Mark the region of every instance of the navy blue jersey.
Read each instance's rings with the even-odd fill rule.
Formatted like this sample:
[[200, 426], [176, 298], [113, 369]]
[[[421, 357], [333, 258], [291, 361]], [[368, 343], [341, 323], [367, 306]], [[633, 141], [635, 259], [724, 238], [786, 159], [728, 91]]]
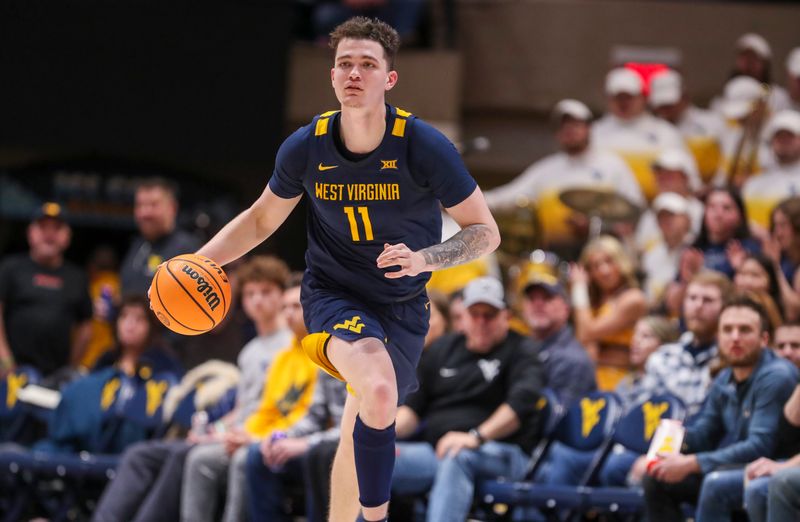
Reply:
[[318, 281], [333, 289], [339, 289], [371, 302], [386, 303], [404, 300], [420, 294], [430, 276], [427, 272], [414, 277], [388, 279], [383, 275], [388, 269], [378, 269], [376, 260], [386, 244], [404, 243], [414, 251], [439, 243], [441, 239], [441, 216], [439, 203], [448, 208], [462, 202], [476, 189], [476, 183], [467, 171], [456, 149], [440, 132], [407, 112], [388, 105], [386, 132], [379, 147], [358, 161], [350, 161], [341, 154], [335, 143], [332, 130], [340, 111], [331, 111], [318, 116], [287, 138], [278, 151], [275, 171], [269, 183], [272, 192], [282, 198], [293, 198], [305, 192], [309, 198], [307, 268]]

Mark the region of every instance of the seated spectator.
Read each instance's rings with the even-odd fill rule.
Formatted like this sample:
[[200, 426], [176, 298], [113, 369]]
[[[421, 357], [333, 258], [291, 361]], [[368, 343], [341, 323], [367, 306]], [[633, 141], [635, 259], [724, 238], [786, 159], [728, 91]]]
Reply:
[[284, 315], [295, 337], [280, 351], [275, 355], [266, 374], [261, 401], [240, 427], [236, 426], [222, 434], [221, 441], [202, 442], [190, 450], [185, 463], [181, 499], [181, 519], [195, 521], [217, 521], [218, 496], [226, 490], [223, 520], [233, 522], [246, 519], [247, 501], [246, 463], [249, 447], [288, 429], [308, 413], [317, 379], [317, 367], [305, 354], [299, 342], [306, 334], [300, 303], [300, 289], [301, 275], [297, 273], [282, 296]]
[[691, 279], [682, 300], [682, 317], [686, 330], [677, 343], [670, 343], [661, 347], [649, 357], [645, 365], [645, 378], [648, 382], [647, 387], [655, 393], [668, 392], [678, 397], [684, 402], [689, 416], [696, 414], [706, 398], [712, 379], [711, 370], [719, 365], [716, 339], [719, 317], [723, 304], [731, 297], [732, 287], [730, 280], [719, 272], [705, 270], [700, 272]]
[[722, 471], [725, 467], [771, 455], [783, 404], [791, 394], [798, 377], [797, 370], [764, 347], [768, 344], [767, 319], [762, 307], [747, 297], [738, 297], [727, 303], [720, 314], [718, 333], [720, 353], [728, 365], [715, 379], [703, 409], [697, 418], [687, 426], [682, 453], [664, 456], [648, 470], [643, 482], [646, 502], [646, 514], [650, 522], [669, 521], [684, 521], [681, 502], [697, 503], [697, 520], [729, 520], [730, 503], [720, 502], [724, 495], [733, 496], [732, 486], [739, 491], [738, 505], [741, 505], [741, 471]]
[[[644, 84], [640, 75], [631, 69], [620, 67], [611, 70], [606, 76], [605, 89], [608, 108], [608, 113], [593, 124], [591, 139], [598, 148], [612, 151], [620, 155], [628, 164], [638, 180], [643, 192], [649, 200], [656, 196], [656, 188], [651, 169], [652, 163], [661, 152], [668, 149], [678, 149], [689, 153], [680, 133], [670, 122], [657, 118], [646, 111], [646, 100], [644, 96]], [[697, 176], [695, 167], [693, 176]]]
[[597, 363], [597, 385], [600, 390], [611, 391], [628, 372], [630, 343], [636, 321], [646, 313], [646, 299], [636, 280], [633, 262], [625, 252], [620, 242], [611, 236], [602, 236], [587, 244], [581, 255], [580, 263], [572, 266], [570, 272], [573, 313], [577, 338], [587, 349]]
[[783, 201], [776, 206], [771, 215], [770, 224], [770, 236], [762, 240], [763, 246], [763, 252], [772, 262], [775, 266], [775, 270], [779, 285], [782, 305], [786, 319], [793, 321], [800, 318], [800, 274], [796, 269], [800, 262], [800, 198], [793, 197]]
[[786, 323], [776, 328], [772, 345], [777, 355], [789, 361], [800, 369], [800, 323], [793, 322], [791, 323]]
[[750, 221], [765, 230], [768, 226], [771, 214], [776, 205], [789, 195], [800, 194], [800, 112], [787, 110], [775, 114], [767, 123], [764, 134], [775, 161], [774, 165], [764, 170], [760, 175], [748, 178], [742, 188], [742, 195]]
[[655, 115], [676, 126], [694, 157], [702, 182], [709, 182], [718, 170], [720, 159], [720, 141], [724, 130], [725, 124], [721, 117], [713, 111], [702, 109], [692, 104], [684, 86], [681, 74], [673, 68], [653, 75], [650, 81], [650, 90], [648, 101]]
[[775, 328], [783, 324], [779, 285], [776, 272], [773, 263], [762, 254], [744, 254], [742, 261], [736, 261], [736, 272], [734, 278], [734, 286], [737, 291], [755, 294], [767, 313], [770, 321], [769, 332], [771, 336]]
[[800, 453], [800, 385], [798, 385], [784, 407], [777, 434], [775, 459], [761, 457], [747, 466], [744, 472], [746, 476], [744, 504], [751, 522], [787, 521], [800, 519]]
[[121, 294], [117, 255], [109, 245], [101, 245], [93, 251], [87, 264], [87, 270], [89, 289], [89, 294], [93, 304], [92, 330], [90, 340], [80, 361], [81, 367], [88, 370], [94, 367], [99, 357], [112, 347], [113, 341], [114, 320], [116, 313], [116, 306], [120, 303]]
[[618, 156], [612, 152], [600, 149], [592, 143], [590, 129], [592, 114], [588, 107], [578, 100], [566, 99], [557, 103], [553, 110], [552, 118], [555, 123], [555, 135], [560, 151], [540, 159], [509, 183], [486, 192], [486, 201], [492, 211], [506, 212], [516, 208], [521, 198], [534, 203], [543, 234], [542, 242], [550, 248], [558, 248], [584, 242], [588, 231], [587, 216], [577, 215], [560, 201], [559, 196], [564, 190], [580, 188], [602, 189], [615, 192], [636, 205], [644, 206], [645, 202], [639, 185], [627, 164]]
[[[203, 440], [217, 440], [221, 445], [227, 433], [239, 433], [239, 429], [257, 408], [264, 388], [266, 372], [278, 352], [290, 342], [291, 334], [283, 325], [280, 309], [281, 297], [289, 275], [288, 267], [278, 259], [266, 257], [254, 257], [242, 266], [235, 274], [244, 311], [256, 324], [258, 336], [243, 346], [238, 358], [238, 366], [241, 372], [234, 409], [217, 423], [221, 432], [215, 429]], [[123, 520], [155, 522], [160, 521], [169, 522], [180, 519], [181, 483], [186, 456], [199, 440], [191, 433], [188, 440], [168, 441], [149, 441], [134, 445], [125, 452], [118, 467], [116, 478], [106, 487], [92, 519], [98, 522], [112, 522]]]
[[[694, 196], [694, 191], [699, 189], [700, 181], [691, 176], [693, 166], [690, 158], [686, 152], [675, 149], [667, 149], [659, 154], [653, 163], [652, 167], [659, 195], [666, 193], [674, 193], [687, 200], [687, 212], [690, 219], [690, 232], [686, 240], [690, 242], [694, 241], [699, 233], [702, 225], [704, 206], [702, 202]], [[637, 249], [642, 252], [647, 252], [660, 242], [661, 236], [657, 221], [657, 213], [654, 199], [651, 207], [642, 214], [637, 225], [635, 239]]]
[[523, 290], [522, 311], [525, 322], [529, 326], [534, 343], [538, 348], [538, 355], [544, 369], [545, 385], [554, 391], [562, 404], [569, 404], [577, 397], [596, 389], [594, 364], [583, 347], [575, 337], [572, 328], [568, 325], [570, 309], [566, 291], [556, 277], [549, 274], [531, 272]]
[[660, 233], [660, 237], [656, 244], [642, 255], [642, 266], [645, 276], [644, 288], [649, 302], [653, 307], [658, 307], [665, 298], [666, 290], [678, 275], [678, 268], [683, 251], [689, 243], [691, 222], [690, 217], [689, 203], [687, 199], [672, 191], [659, 194], [654, 201], [652, 207]]
[[528, 460], [528, 453], [536, 442], [539, 428], [535, 405], [542, 382], [541, 369], [534, 349], [526, 338], [508, 329], [508, 314], [501, 283], [494, 278], [478, 278], [464, 289], [465, 333], [442, 337], [424, 353], [418, 369], [419, 387], [398, 410], [396, 425], [398, 437], [407, 437], [416, 433], [422, 442], [398, 442], [393, 478], [393, 493], [398, 494], [420, 494], [430, 490], [427, 518], [430, 522], [465, 521], [472, 504], [475, 484], [478, 479], [504, 477], [514, 481], [523, 477]]
[[71, 241], [71, 229], [59, 204], [50, 202], [39, 208], [27, 228], [29, 253], [9, 256], [0, 263], [0, 374], [19, 365], [34, 366], [44, 377], [50, 377], [48, 384], [54, 387], [75, 377], [75, 371], [91, 335], [92, 304], [87, 291], [88, 287], [85, 273], [63, 257]]
[[430, 307], [429, 328], [424, 340], [424, 348], [426, 349], [435, 341], [440, 337], [450, 332], [451, 328], [450, 322], [449, 301], [445, 295], [436, 291], [428, 290], [428, 296], [430, 303]]
[[124, 296], [121, 301], [116, 320], [116, 344], [96, 361], [94, 370], [100, 369], [111, 366], [116, 366], [128, 375], [132, 375], [146, 368], [145, 372], [149, 374], [172, 373], [177, 380], [182, 376], [183, 370], [180, 364], [161, 344], [159, 336], [160, 328], [149, 308], [148, 300], [144, 296], [134, 295]]

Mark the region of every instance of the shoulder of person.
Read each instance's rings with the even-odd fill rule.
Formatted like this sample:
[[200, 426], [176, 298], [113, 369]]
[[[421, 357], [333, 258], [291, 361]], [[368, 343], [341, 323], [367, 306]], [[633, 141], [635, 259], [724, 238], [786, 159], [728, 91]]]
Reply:
[[798, 378], [798, 371], [797, 367], [787, 360], [778, 356], [768, 348], [764, 348], [764, 356], [766, 359], [760, 372], [758, 378], [762, 380], [785, 379], [794, 384]]
[[455, 150], [455, 146], [448, 137], [435, 127], [429, 123], [417, 117], [408, 120], [409, 135], [409, 143], [413, 143], [414, 148], [420, 147], [425, 149], [430, 148], [436, 148], [447, 147]]
[[27, 253], [18, 253], [5, 256], [0, 260], [0, 273], [4, 270], [15, 270], [19, 267], [25, 266], [27, 264], [32, 266], [33, 262], [30, 257]]

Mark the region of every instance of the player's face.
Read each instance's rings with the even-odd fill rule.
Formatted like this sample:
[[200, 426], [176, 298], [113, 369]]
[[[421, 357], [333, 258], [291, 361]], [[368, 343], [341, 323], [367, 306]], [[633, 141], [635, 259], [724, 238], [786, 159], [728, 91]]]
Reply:
[[305, 326], [300, 298], [301, 287], [297, 286], [287, 289], [283, 294], [283, 313], [289, 327], [299, 340], [308, 333]]
[[117, 337], [119, 342], [122, 347], [132, 347], [143, 346], [146, 341], [150, 331], [150, 323], [147, 316], [147, 312], [144, 308], [137, 306], [125, 306], [122, 309], [117, 320]]
[[762, 346], [766, 345], [768, 338], [767, 333], [763, 331], [759, 314], [753, 309], [742, 307], [731, 307], [723, 311], [720, 317], [718, 333], [718, 340], [720, 353], [724, 360], [734, 367], [750, 367], [756, 364], [760, 355]]
[[336, 96], [343, 107], [362, 108], [376, 107], [383, 104], [385, 99], [385, 92], [391, 89], [397, 81], [397, 72], [389, 70], [383, 48], [377, 41], [360, 39], [352, 39], [346, 38], [339, 43], [336, 52], [334, 66], [331, 72], [331, 78]]
[[505, 338], [508, 332], [508, 318], [507, 311], [498, 309], [488, 304], [482, 303], [476, 303], [467, 308], [464, 319], [464, 323], [467, 347], [470, 351], [485, 353]]
[[28, 229], [28, 241], [32, 254], [37, 258], [51, 258], [61, 255], [69, 246], [71, 235], [70, 227], [65, 223], [59, 220], [50, 218], [44, 218], [31, 223]]
[[280, 312], [282, 305], [282, 291], [280, 287], [270, 281], [251, 281], [244, 284], [242, 290], [242, 302], [243, 308], [247, 316], [255, 322], [272, 320]]
[[158, 187], [151, 188], [141, 188], [135, 193], [134, 217], [141, 234], [145, 239], [152, 240], [171, 232], [174, 227], [177, 210], [176, 202], [166, 191]]
[[775, 349], [780, 356], [790, 361], [800, 369], [800, 326], [791, 325], [789, 326], [783, 326], [778, 328], [775, 333], [775, 339], [774, 343]]

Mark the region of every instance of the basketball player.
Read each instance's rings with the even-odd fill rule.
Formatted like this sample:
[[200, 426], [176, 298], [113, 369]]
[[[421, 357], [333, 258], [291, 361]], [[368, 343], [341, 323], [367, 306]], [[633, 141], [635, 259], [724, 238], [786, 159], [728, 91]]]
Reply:
[[[309, 199], [307, 267], [302, 288], [302, 302], [309, 334], [302, 343], [309, 356], [326, 371], [350, 385], [342, 424], [342, 435], [332, 473], [331, 521], [386, 521], [395, 453], [394, 419], [398, 405], [417, 387], [415, 370], [428, 326], [428, 301], [424, 290], [431, 271], [460, 264], [493, 251], [499, 245], [499, 233], [482, 194], [451, 143], [437, 131], [408, 112], [385, 103], [385, 95], [399, 80], [393, 64], [399, 41], [396, 30], [377, 20], [356, 16], [331, 32], [331, 46], [336, 52], [330, 80], [342, 108], [321, 114], [289, 137], [278, 150], [275, 171], [262, 195], [197, 252], [222, 264], [230, 263], [266, 239], [283, 223], [305, 192]], [[463, 230], [442, 244], [440, 202]]]

